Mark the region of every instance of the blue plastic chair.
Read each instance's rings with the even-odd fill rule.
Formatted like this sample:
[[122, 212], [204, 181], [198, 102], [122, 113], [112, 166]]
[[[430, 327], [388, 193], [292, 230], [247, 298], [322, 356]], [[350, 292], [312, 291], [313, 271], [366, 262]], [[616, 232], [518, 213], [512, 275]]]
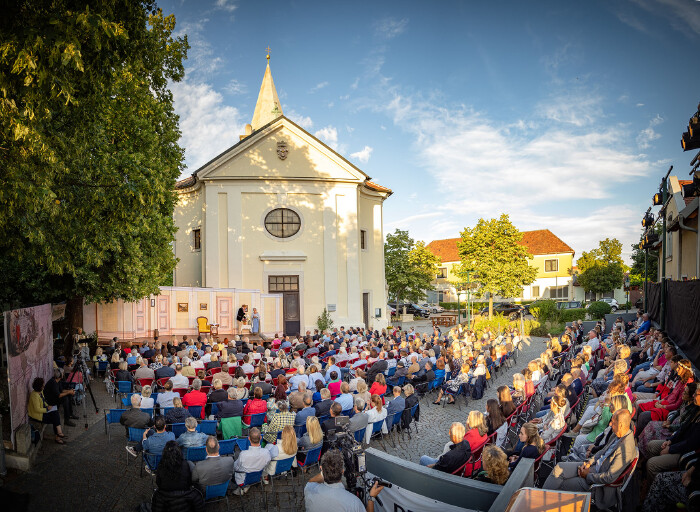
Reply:
[[310, 467], [316, 465], [320, 465], [321, 451], [322, 446], [319, 447], [309, 450], [306, 452], [298, 452], [301, 453], [306, 453], [306, 457], [303, 463], [297, 459], [298, 467], [302, 469], [301, 473], [303, 481], [303, 468]]
[[362, 443], [364, 442], [364, 438], [366, 433], [366, 427], [363, 428], [354, 432], [354, 436], [356, 441]]
[[226, 510], [230, 509], [229, 508], [229, 503], [227, 494], [230, 482], [230, 480], [228, 480], [220, 484], [214, 485], [207, 485], [205, 489], [205, 502], [210, 503], [225, 500], [226, 502]]
[[212, 403], [211, 405], [211, 409], [210, 414], [216, 416], [216, 415], [218, 412], [218, 406], [216, 403]]
[[218, 422], [215, 420], [204, 420], [199, 423], [197, 427], [197, 431], [205, 434], [210, 435], [216, 436], [216, 430]]
[[187, 430], [185, 424], [186, 423], [173, 423], [171, 426], [171, 430], [173, 433], [176, 439]]
[[136, 393], [130, 392], [120, 399], [124, 407], [128, 408], [131, 407], [131, 396], [135, 394]]
[[109, 362], [107, 361], [98, 361], [97, 364], [96, 374], [98, 374], [102, 371], [103, 375], [106, 374], [108, 368]]
[[250, 446], [250, 442], [248, 438], [246, 437], [244, 438], [235, 438], [231, 440], [234, 440], [241, 451], [247, 450]]
[[391, 377], [395, 374], [396, 370], [396, 369], [395, 365], [394, 367], [388, 369], [387, 373], [387, 377]]
[[[142, 442], [143, 436], [147, 429], [143, 429], [139, 428], [129, 427], [128, 432], [127, 444], [133, 446], [138, 444]], [[127, 467], [128, 465], [129, 455], [127, 452]]]
[[[243, 488], [255, 485], [262, 485], [262, 469], [261, 471], [245, 473], [245, 478], [243, 484], [238, 485], [239, 488]], [[267, 511], [267, 494], [263, 490], [263, 494], [265, 503], [265, 508]], [[243, 495], [241, 495], [241, 505], [243, 505]], [[238, 473], [234, 472], [234, 477]]]
[[205, 460], [207, 458], [206, 447], [202, 446], [203, 447], [190, 447], [186, 449], [186, 460], [194, 462]]
[[152, 417], [154, 416], [154, 408], [144, 408], [140, 409], [142, 412], [146, 412], [147, 413]]
[[122, 415], [127, 409], [104, 409], [105, 417], [105, 431], [108, 435], [108, 439], [111, 443], [110, 425], [115, 424], [120, 424], [120, 419]]
[[174, 409], [174, 407], [166, 407], [161, 409], [161, 412], [163, 416], [167, 416], [167, 415], [170, 411]]
[[261, 427], [264, 423], [266, 415], [265, 411], [264, 413], [252, 414], [250, 417], [250, 425], [247, 426], [243, 425], [247, 428], [257, 427]]
[[394, 426], [401, 423], [401, 418], [403, 413], [403, 409], [387, 416], [385, 420], [387, 428], [390, 441], [392, 442], [392, 446], [396, 446], [391, 436]]
[[187, 408], [190, 414], [195, 418], [199, 419], [201, 418], [202, 410], [202, 406], [188, 406]]
[[274, 488], [274, 477], [280, 477], [287, 474], [292, 469], [293, 465], [296, 460], [296, 456], [292, 456], [285, 459], [280, 460], [276, 461], [275, 473], [269, 475], [270, 481]]
[[370, 441], [378, 435], [381, 439], [382, 435], [382, 434], [381, 430], [385, 420], [380, 420], [369, 424], [367, 428], [370, 428], [370, 424], [371, 426], [371, 430]]
[[223, 456], [224, 455], [230, 455], [234, 453], [234, 450], [237, 444], [235, 439], [228, 439], [219, 441], [219, 454]]
[[304, 424], [294, 426], [295, 434], [297, 438], [301, 438], [307, 432], [306, 423], [302, 423]]
[[128, 381], [116, 381], [115, 386], [115, 392], [116, 390], [115, 398], [124, 397], [128, 395], [128, 394], [132, 392], [132, 383]]

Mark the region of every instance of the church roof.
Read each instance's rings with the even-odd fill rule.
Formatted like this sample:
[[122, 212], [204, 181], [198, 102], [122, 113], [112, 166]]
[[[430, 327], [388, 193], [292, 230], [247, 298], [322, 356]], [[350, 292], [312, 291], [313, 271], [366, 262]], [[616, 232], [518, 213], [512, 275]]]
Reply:
[[269, 58], [269, 54], [266, 68], [260, 89], [253, 116], [251, 124], [253, 130], [257, 130], [283, 114], [270, 69]]
[[[532, 255], [540, 255], [564, 253], [574, 253], [574, 250], [555, 235], [548, 229], [527, 231], [522, 233], [523, 237], [519, 244], [525, 246]], [[461, 238], [435, 240], [429, 243], [427, 247], [433, 254], [441, 258], [442, 263], [449, 262], [460, 261], [457, 245]]]

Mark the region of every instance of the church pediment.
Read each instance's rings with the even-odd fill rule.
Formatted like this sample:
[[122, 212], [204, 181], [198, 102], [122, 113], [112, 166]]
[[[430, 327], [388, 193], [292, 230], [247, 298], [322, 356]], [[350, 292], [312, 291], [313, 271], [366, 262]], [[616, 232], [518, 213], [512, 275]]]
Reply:
[[280, 117], [257, 131], [214, 159], [196, 172], [197, 178], [204, 181], [224, 179], [312, 180], [354, 182], [361, 183], [367, 179], [367, 175], [315, 137], [285, 117]]

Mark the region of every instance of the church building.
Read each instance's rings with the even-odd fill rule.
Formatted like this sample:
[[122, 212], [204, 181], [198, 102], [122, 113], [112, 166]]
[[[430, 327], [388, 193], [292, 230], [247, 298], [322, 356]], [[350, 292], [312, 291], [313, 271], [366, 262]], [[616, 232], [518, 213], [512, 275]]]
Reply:
[[[174, 252], [179, 261], [174, 276], [174, 287], [258, 290], [264, 294], [282, 294], [282, 330], [287, 334], [297, 334], [316, 328], [317, 319], [325, 307], [330, 313], [335, 326], [366, 326], [380, 329], [387, 325], [383, 241], [383, 202], [393, 192], [369, 180], [369, 176], [341, 155], [283, 115], [271, 73], [268, 54], [268, 62], [251, 122], [238, 142], [175, 185], [179, 200], [175, 210], [176, 236]], [[216, 321], [238, 310], [241, 304], [228, 304], [222, 307], [213, 305], [210, 318]]]

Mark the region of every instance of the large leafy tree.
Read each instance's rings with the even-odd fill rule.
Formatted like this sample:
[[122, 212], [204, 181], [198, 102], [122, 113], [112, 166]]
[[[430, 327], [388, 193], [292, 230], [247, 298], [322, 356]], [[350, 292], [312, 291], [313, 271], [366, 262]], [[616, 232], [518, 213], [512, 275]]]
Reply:
[[106, 0], [97, 3], [77, 0], [14, 1], [0, 19], [0, 166], [3, 170], [0, 191], [0, 224], [5, 230], [0, 242], [0, 301], [5, 307], [68, 299], [79, 305], [84, 297], [91, 301], [135, 300], [154, 292], [172, 271], [176, 262], [170, 248], [175, 232], [173, 213], [176, 197], [172, 189], [183, 167], [183, 151], [178, 145], [179, 127], [167, 81], [179, 81], [184, 73], [183, 61], [188, 47], [186, 38], [174, 38], [175, 17], [165, 16], [150, 0]]
[[461, 233], [461, 239], [458, 243], [460, 263], [457, 269], [458, 274], [465, 282], [469, 272], [469, 280], [480, 284], [476, 289], [477, 298], [489, 293], [489, 318], [492, 317], [494, 295], [509, 297], [519, 296], [523, 286], [532, 283], [537, 275], [537, 270], [529, 264], [530, 254], [525, 246], [519, 243], [522, 239], [522, 234], [510, 221], [508, 215], [503, 214], [497, 219], [479, 220], [474, 228], [465, 228]]
[[624, 275], [624, 263], [621, 256], [622, 243], [614, 238], [607, 238], [599, 242], [598, 248], [582, 253], [577, 262], [579, 271], [578, 282], [586, 292], [602, 293], [611, 291], [622, 286]]
[[430, 282], [435, 279], [436, 266], [440, 264], [440, 259], [427, 249], [423, 241], [416, 242], [409, 236], [408, 231], [396, 229], [393, 234], [387, 234], [384, 250], [385, 258], [385, 273], [389, 296], [400, 302], [405, 301], [418, 301], [425, 295], [425, 291], [435, 289]]

